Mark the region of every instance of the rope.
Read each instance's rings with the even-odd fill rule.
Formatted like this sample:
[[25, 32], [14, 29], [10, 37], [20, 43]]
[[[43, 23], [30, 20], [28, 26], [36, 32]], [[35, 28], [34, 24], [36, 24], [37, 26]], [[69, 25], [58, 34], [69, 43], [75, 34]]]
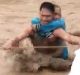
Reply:
[[[44, 48], [67, 48], [69, 46], [35, 46], [31, 47], [13, 47], [9, 49], [24, 49], [33, 48], [37, 49], [42, 48], [46, 49]], [[1, 47], [0, 47], [0, 49], [6, 49]]]
[[66, 46], [33, 46], [33, 48], [64, 48], [68, 46]]

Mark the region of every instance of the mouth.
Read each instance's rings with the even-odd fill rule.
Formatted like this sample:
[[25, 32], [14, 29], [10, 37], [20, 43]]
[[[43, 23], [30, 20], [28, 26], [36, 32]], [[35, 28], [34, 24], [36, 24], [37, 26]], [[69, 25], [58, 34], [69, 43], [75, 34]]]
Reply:
[[44, 21], [41, 23], [46, 24], [48, 23], [48, 21]]

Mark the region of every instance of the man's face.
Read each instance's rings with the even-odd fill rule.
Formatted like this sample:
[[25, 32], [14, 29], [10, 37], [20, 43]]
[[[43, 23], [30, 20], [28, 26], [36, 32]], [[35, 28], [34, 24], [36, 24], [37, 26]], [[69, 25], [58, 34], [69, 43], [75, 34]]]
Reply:
[[40, 12], [40, 17], [41, 21], [43, 24], [47, 24], [49, 22], [53, 20], [53, 13], [47, 9], [46, 8], [42, 8]]

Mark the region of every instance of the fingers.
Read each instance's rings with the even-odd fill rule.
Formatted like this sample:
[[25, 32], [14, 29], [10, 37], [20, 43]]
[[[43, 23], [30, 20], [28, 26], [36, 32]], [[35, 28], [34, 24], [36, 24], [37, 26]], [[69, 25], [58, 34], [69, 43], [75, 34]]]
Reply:
[[11, 49], [11, 46], [10, 46], [6, 44], [5, 44], [1, 47], [5, 50], [7, 50]]
[[10, 50], [15, 47], [19, 47], [19, 44], [17, 43], [11, 42], [13, 41], [9, 41], [7, 42], [1, 47], [5, 50]]

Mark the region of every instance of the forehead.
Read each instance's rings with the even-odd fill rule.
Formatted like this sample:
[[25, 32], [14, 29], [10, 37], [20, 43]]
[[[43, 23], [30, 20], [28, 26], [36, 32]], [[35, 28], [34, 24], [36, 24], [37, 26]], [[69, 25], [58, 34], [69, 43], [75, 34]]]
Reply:
[[40, 12], [40, 14], [45, 15], [52, 15], [52, 12], [46, 8], [42, 8]]

